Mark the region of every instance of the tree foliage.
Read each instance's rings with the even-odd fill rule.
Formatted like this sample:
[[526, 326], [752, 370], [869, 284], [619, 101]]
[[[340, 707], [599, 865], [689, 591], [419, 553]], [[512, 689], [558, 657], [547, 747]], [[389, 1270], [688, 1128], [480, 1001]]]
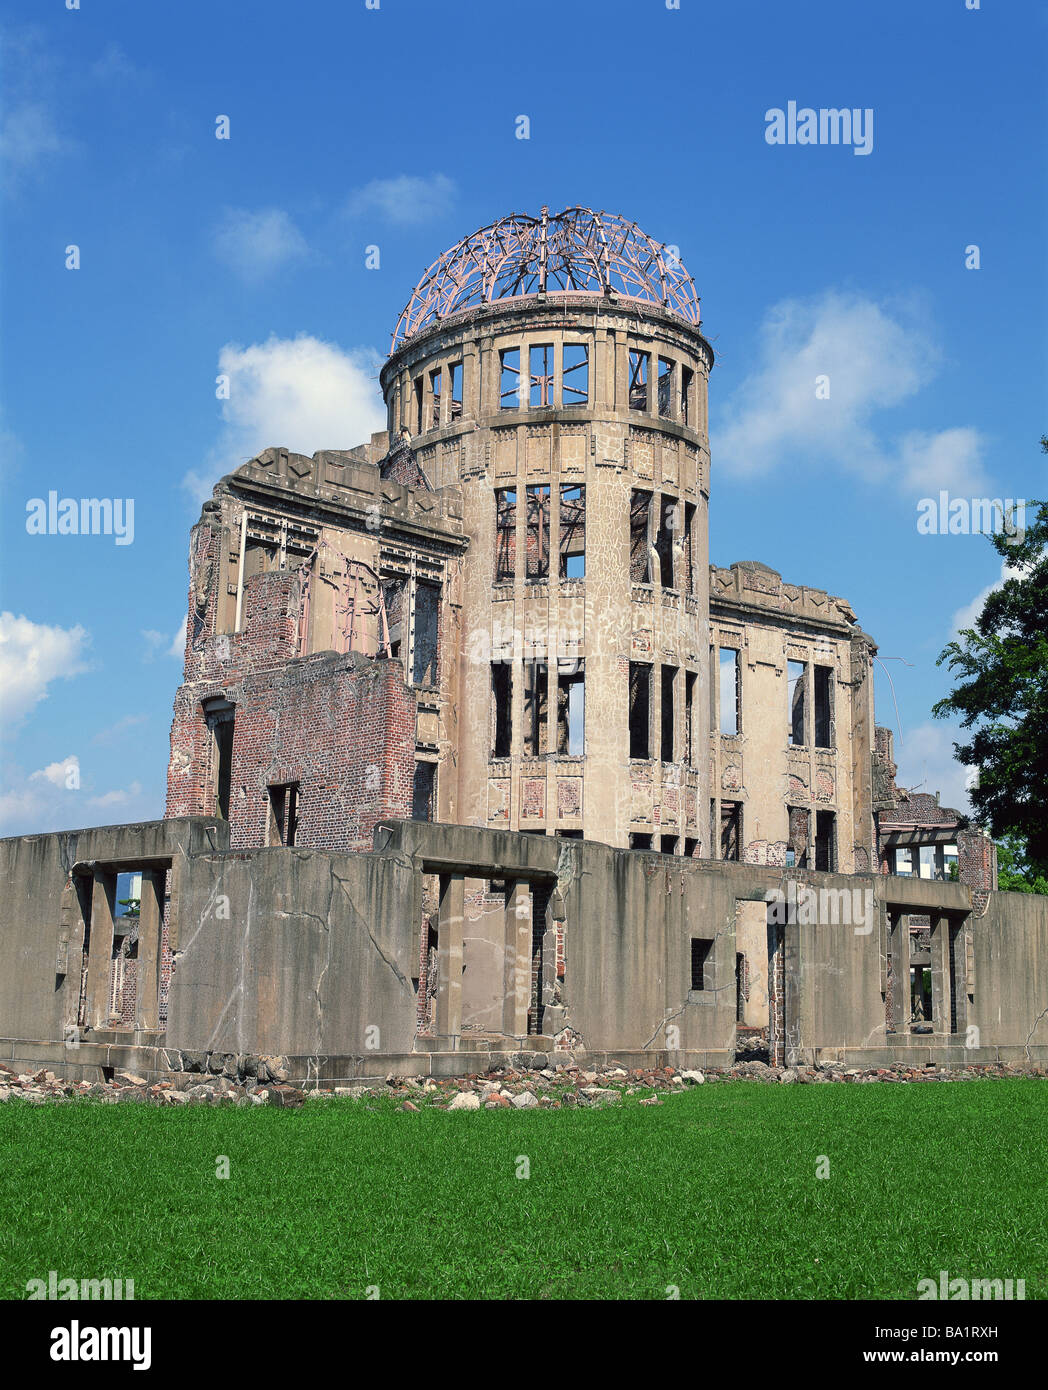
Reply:
[[[932, 708], [936, 718], [959, 716], [962, 728], [970, 730], [970, 742], [954, 745], [955, 756], [965, 765], [979, 768], [978, 786], [970, 793], [976, 819], [987, 825], [997, 840], [1014, 835], [1034, 877], [1048, 875], [1048, 576], [1048, 502], [1028, 502], [1025, 535], [994, 534], [988, 539], [1008, 565], [1008, 576], [988, 596], [973, 628], [962, 630], [937, 658], [960, 680], [951, 693]], [[1041, 449], [1048, 454], [1048, 437], [1041, 437]]]

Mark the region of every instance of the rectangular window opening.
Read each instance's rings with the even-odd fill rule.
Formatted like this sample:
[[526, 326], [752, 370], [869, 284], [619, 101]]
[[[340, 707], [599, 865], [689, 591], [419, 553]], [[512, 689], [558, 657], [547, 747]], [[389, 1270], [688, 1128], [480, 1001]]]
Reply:
[[527, 559], [526, 578], [531, 579], [548, 579], [549, 571], [550, 489], [549, 485], [528, 485], [526, 491], [526, 553]]
[[510, 757], [511, 750], [512, 668], [508, 662], [491, 664], [492, 717], [492, 756], [496, 758]]
[[722, 801], [720, 813], [720, 842], [722, 860], [741, 861], [742, 803], [738, 802]]
[[803, 746], [806, 742], [805, 719], [805, 694], [807, 663], [788, 660], [788, 703], [790, 723], [789, 742], [791, 746]]
[[630, 758], [650, 759], [650, 714], [652, 667], [649, 663], [629, 662], [629, 718]]
[[699, 844], [698, 838], [690, 837], [686, 837], [684, 844], [684, 857], [693, 858], [698, 856]]
[[589, 393], [588, 385], [589, 369], [587, 344], [564, 343], [562, 354], [562, 397], [564, 406], [587, 406]]
[[414, 379], [415, 427], [415, 434], [422, 434], [424, 426], [424, 384], [423, 377], [420, 376]]
[[425, 581], [417, 581], [415, 588], [414, 611], [414, 634], [412, 683], [417, 686], [436, 687], [438, 680], [439, 586]]
[[585, 578], [585, 487], [561, 484], [560, 492], [560, 520], [559, 527], [560, 577], [564, 579]]
[[663, 495], [660, 500], [659, 515], [659, 527], [655, 546], [659, 564], [659, 581], [662, 588], [675, 588], [674, 561], [674, 541], [681, 524], [680, 505], [674, 498]]
[[637, 350], [629, 350], [629, 379], [628, 392], [629, 406], [631, 410], [648, 411], [648, 385], [650, 354]]
[[694, 370], [682, 365], [681, 374], [680, 415], [681, 422], [686, 426], [690, 423], [692, 412], [691, 401]]
[[807, 808], [795, 807], [787, 807], [788, 819], [788, 840], [786, 854], [786, 866], [807, 869], [809, 864], [809, 831], [810, 813]]
[[652, 834], [648, 833], [631, 833], [629, 836], [629, 844], [628, 846], [630, 850], [645, 850], [650, 851], [652, 848]]
[[520, 348], [509, 348], [500, 351], [500, 409], [522, 409], [523, 385], [520, 370]]
[[642, 489], [633, 489], [631, 493], [630, 510], [630, 582], [641, 583], [651, 582], [651, 559], [650, 520], [652, 492]]
[[413, 784], [412, 805], [412, 820], [429, 821], [434, 820], [436, 764], [428, 761], [419, 761], [415, 764]]
[[673, 364], [672, 360], [659, 357], [658, 362], [658, 413], [660, 417], [669, 418], [672, 413], [672, 386]]
[[516, 517], [517, 494], [514, 489], [497, 489], [495, 494], [496, 500], [496, 537], [495, 578], [496, 582], [511, 580], [515, 577]]
[[270, 820], [268, 843], [272, 846], [280, 846], [291, 847], [295, 846], [298, 821], [298, 803], [299, 791], [297, 783], [269, 786]]
[[584, 755], [584, 729], [585, 687], [583, 666], [581, 661], [573, 671], [558, 673], [557, 688], [557, 753], [563, 756], [580, 757]]
[[229, 820], [235, 721], [235, 707], [227, 701], [214, 701], [205, 705], [205, 716], [212, 733], [213, 749], [214, 814], [225, 820]]
[[459, 361], [451, 364], [449, 368], [450, 380], [450, 400], [449, 421], [455, 421], [462, 417], [463, 397], [462, 393], [463, 385], [463, 363]]
[[685, 672], [685, 760], [689, 766], [695, 766], [695, 737], [694, 724], [695, 702], [694, 695], [697, 676], [696, 672]]
[[676, 684], [678, 669], [664, 664], [660, 669], [661, 691], [661, 762], [670, 763], [675, 762], [676, 748], [675, 726], [676, 704]]
[[530, 388], [529, 403], [532, 408], [549, 406], [553, 404], [553, 375], [554, 349], [552, 344], [532, 344], [529, 349], [529, 380]]
[[832, 705], [833, 695], [833, 668], [816, 665], [813, 670], [813, 685], [815, 745], [818, 748], [830, 748], [833, 713]]
[[667, 834], [660, 835], [660, 853], [667, 855], [676, 855], [677, 847], [679, 841], [679, 837]]
[[536, 758], [544, 756], [547, 750], [547, 736], [548, 674], [546, 663], [542, 661], [526, 661], [524, 668], [524, 732], [523, 751], [525, 756]]
[[714, 942], [710, 939], [691, 937], [690, 968], [691, 990], [697, 992], [712, 988], [712, 954]]
[[836, 864], [835, 813], [827, 811], [816, 811], [815, 859], [815, 871], [835, 872]]
[[441, 423], [441, 403], [442, 369], [438, 368], [430, 373], [430, 428], [438, 428]]
[[734, 737], [740, 733], [741, 723], [741, 664], [739, 650], [720, 647], [719, 652], [720, 734]]

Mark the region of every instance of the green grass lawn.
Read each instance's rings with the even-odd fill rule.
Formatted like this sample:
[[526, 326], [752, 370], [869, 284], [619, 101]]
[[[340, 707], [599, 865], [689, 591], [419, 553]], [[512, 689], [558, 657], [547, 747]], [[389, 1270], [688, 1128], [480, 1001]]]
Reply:
[[[23, 1298], [29, 1278], [134, 1278], [135, 1298], [361, 1298], [376, 1284], [382, 1298], [664, 1298], [674, 1285], [682, 1298], [915, 1298], [917, 1281], [926, 1277], [1026, 1278], [1026, 1299], [1048, 1297], [1048, 1084], [1036, 1080], [914, 1085], [810, 1085], [708, 1084], [642, 1108], [635, 1097], [603, 1109], [400, 1113], [391, 1101], [318, 1100], [301, 1109], [167, 1108], [82, 1101], [35, 1107], [12, 1101], [0, 1106], [0, 1298]], [[215, 1177], [220, 1154], [230, 1158], [230, 1178]], [[530, 1160], [530, 1178], [516, 1177], [518, 1156]], [[829, 1158], [829, 1178], [815, 1177], [820, 1155]]]

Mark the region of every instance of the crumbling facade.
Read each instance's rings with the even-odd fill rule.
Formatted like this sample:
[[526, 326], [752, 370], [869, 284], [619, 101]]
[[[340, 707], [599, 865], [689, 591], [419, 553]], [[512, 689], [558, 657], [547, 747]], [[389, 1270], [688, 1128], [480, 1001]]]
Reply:
[[[184, 678], [175, 698], [165, 821], [0, 841], [6, 892], [0, 943], [0, 1055], [85, 1073], [127, 1063], [156, 1074], [215, 1066], [250, 1075], [271, 1054], [296, 1078], [320, 1083], [389, 1071], [457, 1070], [514, 1049], [726, 1062], [741, 1024], [768, 1027], [773, 1057], [933, 1055], [1048, 1057], [1048, 909], [960, 876], [900, 877], [896, 859], [912, 839], [902, 822], [889, 737], [873, 725], [873, 645], [845, 600], [786, 580], [758, 561], [709, 566], [708, 386], [713, 363], [693, 283], [676, 255], [619, 218], [580, 210], [504, 219], [460, 243], [431, 266], [400, 317], [381, 379], [389, 426], [365, 445], [307, 456], [272, 447], [219, 482], [192, 533]], [[141, 874], [141, 914], [132, 925], [117, 911], [120, 875]], [[916, 1012], [903, 981], [928, 983]]]

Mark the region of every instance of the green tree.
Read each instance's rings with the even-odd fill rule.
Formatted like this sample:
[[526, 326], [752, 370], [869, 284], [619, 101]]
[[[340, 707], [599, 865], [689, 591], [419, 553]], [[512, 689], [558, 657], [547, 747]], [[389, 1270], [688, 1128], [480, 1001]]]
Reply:
[[[1030, 501], [1025, 535], [998, 533], [988, 539], [1008, 565], [1009, 576], [989, 594], [974, 627], [960, 632], [938, 657], [960, 681], [950, 694], [932, 708], [936, 718], [960, 716], [961, 727], [971, 731], [970, 743], [954, 745], [955, 755], [963, 764], [979, 768], [979, 784], [970, 792], [976, 820], [986, 824], [997, 840], [1014, 835], [1034, 878], [1048, 875], [1048, 502]], [[1048, 436], [1041, 437], [1041, 450], [1048, 454]]]
[[1021, 837], [1013, 832], [997, 841], [998, 875], [998, 886], [1001, 891], [1048, 894], [1048, 878], [1035, 872], [1030, 866], [1025, 843]]

